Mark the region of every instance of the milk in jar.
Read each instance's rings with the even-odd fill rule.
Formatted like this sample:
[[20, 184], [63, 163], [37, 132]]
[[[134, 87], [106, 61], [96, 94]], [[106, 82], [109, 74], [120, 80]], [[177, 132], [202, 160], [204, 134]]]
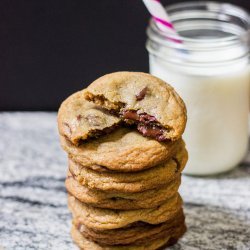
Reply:
[[245, 11], [233, 5], [208, 2], [183, 3], [170, 6], [168, 10], [175, 27], [183, 38], [183, 44], [176, 44], [166, 39], [157, 29], [152, 20], [148, 30], [147, 48], [149, 52], [149, 59], [150, 73], [164, 80], [173, 86], [186, 103], [188, 119], [186, 129], [183, 136], [189, 153], [189, 160], [184, 173], [195, 175], [207, 175], [220, 173], [231, 169], [238, 165], [245, 156], [248, 146], [248, 123], [249, 101], [249, 88], [250, 78], [248, 62], [248, 55], [249, 51], [248, 42], [249, 17]]

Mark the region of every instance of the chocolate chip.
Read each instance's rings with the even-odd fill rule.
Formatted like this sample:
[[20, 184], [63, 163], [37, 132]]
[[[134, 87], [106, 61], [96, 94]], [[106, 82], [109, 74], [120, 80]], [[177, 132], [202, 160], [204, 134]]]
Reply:
[[140, 122], [147, 123], [155, 122], [156, 120], [157, 119], [153, 116], [149, 115], [145, 113], [141, 113], [140, 115], [139, 113], [140, 120], [139, 118]]
[[140, 124], [142, 123], [138, 124], [138, 129], [143, 135], [151, 137], [155, 137], [163, 134], [162, 133], [162, 132], [160, 128], [156, 127], [152, 127], [145, 125], [147, 124]]
[[135, 121], [139, 121], [140, 118], [136, 111], [132, 110], [125, 110], [123, 113], [123, 117], [126, 119], [134, 120]]
[[166, 139], [163, 134], [164, 134], [164, 132], [162, 128], [158, 126], [154, 125], [153, 126], [146, 124], [139, 123], [137, 126], [138, 131], [142, 133], [143, 135], [144, 136], [154, 138], [159, 141], [165, 141]]
[[143, 100], [146, 94], [147, 94], [148, 88], [146, 87], [142, 89], [136, 96], [136, 100], [138, 101]]
[[160, 142], [166, 141], [167, 139], [163, 134], [161, 135], [159, 135], [156, 139]]
[[123, 112], [123, 116], [125, 119], [129, 119], [131, 120], [140, 122], [148, 124], [149, 123], [155, 122], [157, 121], [155, 117], [147, 114], [145, 113], [138, 114], [137, 111], [133, 110], [126, 110], [124, 111]]
[[161, 142], [166, 141], [166, 137], [164, 135], [164, 131], [167, 130], [160, 125], [155, 117], [150, 115], [146, 113], [142, 113], [138, 114], [138, 111], [134, 110], [124, 110], [121, 116], [125, 119], [127, 119], [126, 123], [129, 123], [129, 120], [133, 121], [133, 123], [137, 124], [137, 128], [143, 135], [144, 136], [153, 138]]
[[76, 117], [79, 122], [82, 118], [82, 115], [78, 114], [80, 115], [76, 115], [78, 116]]

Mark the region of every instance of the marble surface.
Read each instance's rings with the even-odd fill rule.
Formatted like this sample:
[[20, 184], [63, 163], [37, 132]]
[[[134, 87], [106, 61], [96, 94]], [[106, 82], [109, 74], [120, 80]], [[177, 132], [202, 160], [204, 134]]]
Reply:
[[[0, 133], [1, 137], [0, 144], [0, 249], [12, 250], [47, 249], [64, 250], [77, 249], [72, 242], [69, 234], [71, 219], [66, 203], [66, 194], [64, 186], [64, 180], [67, 166], [66, 155], [61, 149], [59, 144], [56, 125], [56, 113], [29, 113], [0, 113]], [[181, 191], [185, 204], [185, 209], [188, 231], [185, 235], [172, 249], [216, 249], [250, 249], [250, 162], [250, 155], [242, 165], [231, 172], [216, 177], [198, 178], [183, 176]]]

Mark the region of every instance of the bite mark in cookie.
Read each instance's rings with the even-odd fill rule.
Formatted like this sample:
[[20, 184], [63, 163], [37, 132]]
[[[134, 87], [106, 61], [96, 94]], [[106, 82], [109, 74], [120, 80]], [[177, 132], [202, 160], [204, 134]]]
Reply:
[[[140, 114], [138, 110], [129, 110], [125, 109], [126, 105], [122, 103], [115, 103], [107, 105], [111, 108], [110, 110], [110, 114], [115, 115], [123, 120], [121, 121], [123, 121], [129, 125], [134, 124], [136, 124], [137, 128], [137, 129], [143, 136], [153, 138], [161, 142], [165, 141], [170, 139], [165, 135], [173, 128], [168, 128], [168, 126], [163, 127], [159, 121], [153, 116], [146, 113], [145, 112], [141, 113]], [[90, 93], [86, 93], [85, 98], [89, 101], [93, 102], [98, 105], [104, 105], [105, 107], [105, 103], [111, 103], [108, 101], [102, 96], [94, 96]], [[147, 87], [145, 87], [136, 97], [137, 101], [143, 100], [146, 94]]]
[[97, 138], [103, 135], [109, 134], [115, 130], [119, 125], [120, 127], [121, 119], [98, 107], [94, 104], [87, 101], [83, 98], [84, 94], [84, 91], [79, 91], [66, 99], [62, 104], [59, 110], [58, 115], [58, 126], [60, 134], [69, 140], [73, 144], [78, 146], [82, 142], [92, 138]]
[[148, 74], [135, 72], [116, 72], [102, 77], [93, 82], [87, 89], [85, 93], [85, 99], [109, 111], [114, 114], [122, 120], [129, 124], [136, 124], [139, 132], [144, 136], [153, 138], [159, 141], [163, 141], [170, 140], [174, 141], [180, 138], [185, 128], [186, 122], [186, 110], [184, 102], [182, 100], [170, 85], [155, 77]]

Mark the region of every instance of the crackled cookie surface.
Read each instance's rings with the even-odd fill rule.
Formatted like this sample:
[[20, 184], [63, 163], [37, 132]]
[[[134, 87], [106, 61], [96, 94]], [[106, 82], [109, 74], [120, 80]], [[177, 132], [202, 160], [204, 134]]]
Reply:
[[138, 171], [149, 168], [167, 161], [176, 151], [180, 144], [184, 144], [183, 139], [173, 142], [170, 141], [162, 143], [150, 138], [143, 137], [140, 133], [126, 128], [119, 128], [110, 134], [87, 142], [85, 142], [78, 146], [76, 146], [71, 143], [63, 136], [60, 137], [62, 146], [66, 152], [68, 152], [72, 159], [84, 166], [93, 166], [97, 165], [105, 167], [111, 170], [130, 172]]
[[151, 137], [159, 141], [172, 140], [176, 140], [180, 138], [185, 128], [187, 118], [186, 113], [186, 108], [184, 102], [170, 85], [160, 79], [149, 74], [137, 72], [115, 72], [117, 73], [108, 74], [99, 78], [89, 85], [85, 93], [85, 98], [90, 101], [110, 111], [111, 113], [116, 115], [129, 124], [136, 124], [139, 132], [146, 136]]
[[161, 187], [154, 189], [152, 189], [138, 193], [130, 193], [114, 191], [105, 192], [100, 190], [91, 189], [84, 185], [82, 185], [76, 180], [73, 177], [69, 172], [65, 182], [67, 191], [72, 195], [82, 202], [91, 205], [95, 207], [115, 209], [125, 210], [145, 208], [151, 208], [156, 207], [164, 202], [168, 199], [176, 194], [180, 185], [181, 181], [180, 174], [172, 181]]
[[119, 118], [113, 115], [102, 110], [92, 103], [85, 100], [84, 95], [84, 90], [75, 93], [69, 97], [62, 103], [58, 112], [58, 125], [59, 133], [64, 136], [72, 143], [78, 146], [81, 141], [91, 138], [95, 138], [103, 135], [108, 134], [118, 127], [120, 120]]

